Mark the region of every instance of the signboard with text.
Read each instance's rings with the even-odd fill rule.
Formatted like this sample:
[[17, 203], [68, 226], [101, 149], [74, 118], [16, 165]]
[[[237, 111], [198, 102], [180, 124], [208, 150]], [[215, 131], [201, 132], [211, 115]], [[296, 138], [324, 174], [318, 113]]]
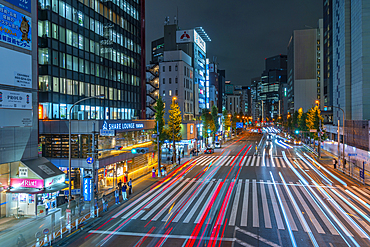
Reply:
[[23, 109], [32, 110], [32, 93], [20, 92], [4, 90], [0, 89], [0, 108], [19, 109]]
[[91, 196], [92, 198], [92, 193], [91, 178], [85, 178], [87, 177], [83, 178], [83, 193], [84, 201], [90, 201], [92, 200]]
[[11, 187], [16, 188], [37, 188], [42, 189], [44, 186], [44, 181], [41, 179], [31, 179], [15, 178], [11, 178]]
[[31, 55], [26, 54], [12, 50], [0, 47], [0, 56], [7, 59], [0, 59], [0, 66], [1, 70], [0, 77], [0, 84], [13, 86], [25, 88], [32, 88], [32, 59]]
[[139, 129], [143, 129], [144, 127], [144, 123], [126, 122], [116, 122], [116, 121], [111, 123], [106, 121], [104, 121], [104, 123], [102, 127], [102, 130], [122, 130]]
[[31, 24], [32, 22], [30, 17], [24, 15], [12, 9], [0, 4], [0, 41], [6, 43], [19, 47], [29, 50], [33, 49], [32, 48], [32, 40], [31, 33], [32, 35]]
[[206, 52], [206, 44], [205, 42], [199, 34], [194, 30], [181, 30], [176, 32], [176, 42], [179, 43], [187, 43], [191, 42], [197, 44], [202, 51], [205, 52]]
[[10, 3], [26, 11], [31, 12], [31, 1], [33, 0], [5, 0], [5, 1]]
[[236, 122], [236, 128], [238, 129], [239, 128], [243, 128], [243, 122]]

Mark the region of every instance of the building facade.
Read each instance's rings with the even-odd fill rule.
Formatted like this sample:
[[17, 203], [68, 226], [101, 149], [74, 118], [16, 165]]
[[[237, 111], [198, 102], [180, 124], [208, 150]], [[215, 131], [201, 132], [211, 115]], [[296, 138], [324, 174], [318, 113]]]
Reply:
[[193, 87], [194, 89], [193, 76], [193, 71], [191, 57], [181, 50], [175, 51], [165, 51], [163, 61], [159, 63], [159, 91], [164, 101], [165, 105], [165, 119], [169, 119], [169, 114], [168, 112], [173, 101], [175, 100], [179, 105], [183, 120], [188, 121], [193, 120], [194, 116], [194, 107], [193, 109], [194, 100]]
[[323, 106], [324, 102], [322, 95], [323, 89], [324, 88], [322, 75], [323, 65], [323, 21], [321, 18], [318, 23], [318, 28], [314, 29], [296, 30], [294, 31], [288, 44], [288, 52], [287, 75], [289, 110], [290, 114], [300, 108], [304, 111], [308, 111], [314, 105], [316, 100], [320, 100], [320, 106]]

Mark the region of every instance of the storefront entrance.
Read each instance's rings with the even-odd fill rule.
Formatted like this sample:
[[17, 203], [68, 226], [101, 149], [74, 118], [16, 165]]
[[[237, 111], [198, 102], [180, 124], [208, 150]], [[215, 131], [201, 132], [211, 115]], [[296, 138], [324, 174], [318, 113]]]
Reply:
[[7, 210], [8, 214], [7, 216], [21, 217], [24, 216], [34, 216], [36, 213], [35, 207], [36, 203], [36, 199], [34, 194], [18, 193], [8, 193], [7, 196], [11, 197], [7, 200], [11, 202], [10, 203]]

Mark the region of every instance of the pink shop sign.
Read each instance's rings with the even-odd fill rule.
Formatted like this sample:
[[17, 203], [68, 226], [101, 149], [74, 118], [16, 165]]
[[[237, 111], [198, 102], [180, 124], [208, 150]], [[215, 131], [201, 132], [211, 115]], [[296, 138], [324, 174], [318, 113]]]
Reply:
[[11, 187], [16, 188], [43, 188], [44, 184], [44, 181], [41, 179], [29, 179], [15, 178], [11, 178]]

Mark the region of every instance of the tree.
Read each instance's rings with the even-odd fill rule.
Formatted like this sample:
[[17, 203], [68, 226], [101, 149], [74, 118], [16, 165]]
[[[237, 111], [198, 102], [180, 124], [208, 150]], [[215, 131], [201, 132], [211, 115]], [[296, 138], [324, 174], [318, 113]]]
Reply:
[[220, 127], [218, 119], [218, 109], [214, 104], [211, 110], [211, 114], [214, 122], [215, 127], [215, 131], [213, 133], [213, 144], [215, 141], [215, 135], [217, 131], [218, 131]]
[[[316, 105], [308, 111], [306, 121], [306, 125], [308, 129], [315, 129], [318, 131], [315, 133], [310, 133], [311, 138], [313, 138], [316, 140], [318, 140], [318, 132], [320, 132], [320, 128], [322, 127], [324, 118], [321, 116], [321, 112], [318, 106], [319, 105]], [[321, 121], [321, 127], [320, 124], [320, 119]]]
[[222, 113], [223, 116], [222, 121], [224, 128], [223, 134], [223, 138], [224, 140], [224, 135], [226, 130], [231, 127], [231, 123], [230, 118], [228, 115], [228, 113], [226, 109], [224, 109]]
[[174, 99], [170, 107], [169, 114], [168, 126], [169, 128], [169, 135], [172, 136], [173, 142], [173, 162], [177, 161], [176, 160], [176, 150], [175, 141], [180, 141], [182, 138], [181, 131], [181, 127], [182, 121], [181, 112], [178, 104], [177, 104]]
[[298, 116], [299, 114], [297, 110], [293, 113], [292, 125], [294, 125], [291, 127], [295, 128], [298, 128]]
[[[159, 139], [158, 162], [160, 168], [161, 158], [161, 149], [162, 145], [167, 138], [167, 133], [164, 129], [165, 123], [164, 115], [165, 111], [164, 109], [165, 109], [163, 100], [161, 96], [158, 97], [157, 103], [154, 107], [154, 108], [156, 111], [155, 115], [156, 125], [154, 131], [158, 136], [159, 134]], [[157, 144], [157, 138], [154, 142]], [[158, 133], [157, 131], [158, 129]]]
[[214, 133], [216, 130], [216, 128], [214, 120], [211, 114], [208, 109], [203, 109], [202, 114], [202, 121], [203, 125], [202, 134], [205, 139], [206, 146], [208, 146], [208, 139], [209, 135]]
[[237, 113], [234, 113], [233, 117], [232, 115], [232, 121], [231, 119], [232, 123], [232, 128], [235, 134], [236, 126], [236, 122], [239, 122], [239, 119], [236, 117], [238, 116]]

